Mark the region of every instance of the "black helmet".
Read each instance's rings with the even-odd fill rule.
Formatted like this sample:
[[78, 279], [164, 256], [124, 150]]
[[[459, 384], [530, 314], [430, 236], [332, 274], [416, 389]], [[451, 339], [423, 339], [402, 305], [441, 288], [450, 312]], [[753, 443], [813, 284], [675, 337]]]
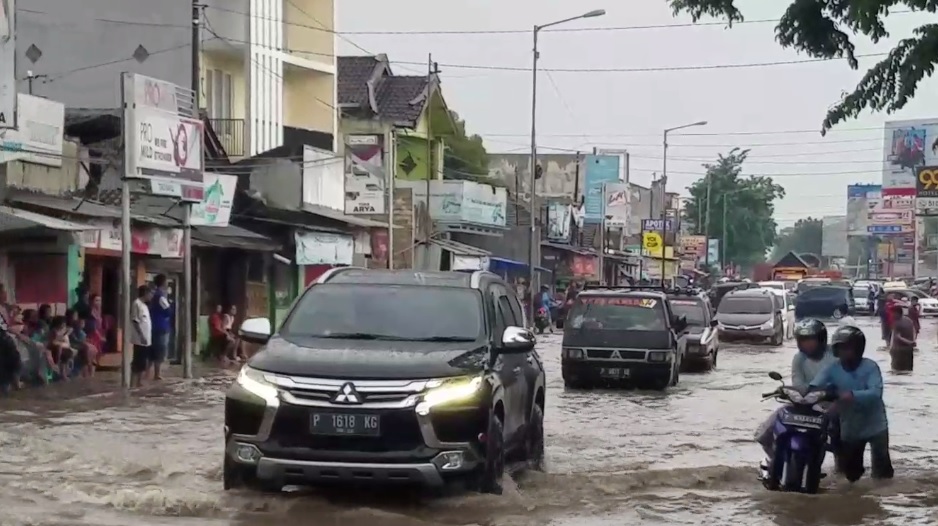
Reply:
[[831, 345], [834, 349], [836, 354], [839, 347], [844, 346], [852, 347], [855, 351], [858, 357], [862, 357], [864, 353], [866, 344], [866, 338], [862, 330], [857, 327], [848, 325], [839, 327], [833, 334], [831, 340]]
[[794, 330], [794, 334], [797, 341], [806, 338], [817, 338], [821, 348], [826, 347], [828, 334], [825, 324], [819, 320], [814, 318], [805, 318], [796, 323]]

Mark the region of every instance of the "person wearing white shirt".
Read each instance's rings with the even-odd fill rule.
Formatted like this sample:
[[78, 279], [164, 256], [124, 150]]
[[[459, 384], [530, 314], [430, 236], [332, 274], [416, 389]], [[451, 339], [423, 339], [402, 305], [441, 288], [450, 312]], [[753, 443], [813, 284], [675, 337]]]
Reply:
[[143, 285], [138, 288], [138, 296], [132, 305], [131, 314], [131, 341], [133, 345], [133, 354], [131, 368], [131, 387], [140, 387], [143, 375], [147, 370], [151, 362], [152, 332], [152, 323], [148, 304], [152, 298], [152, 290], [148, 285]]

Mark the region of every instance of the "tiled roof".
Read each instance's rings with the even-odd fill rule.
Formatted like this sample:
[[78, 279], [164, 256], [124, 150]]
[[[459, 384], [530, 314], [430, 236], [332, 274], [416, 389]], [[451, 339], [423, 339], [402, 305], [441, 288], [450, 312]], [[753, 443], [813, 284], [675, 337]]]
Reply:
[[337, 79], [338, 89], [337, 97], [339, 104], [357, 104], [367, 107], [369, 103], [367, 83], [379, 62], [375, 56], [342, 56], [337, 58], [337, 67], [338, 75]]
[[415, 123], [419, 118], [423, 110], [425, 99], [420, 98], [416, 103], [412, 103], [420, 97], [427, 88], [428, 78], [423, 76], [387, 76], [379, 82], [377, 89], [376, 97], [378, 105], [378, 113], [381, 118], [397, 122]]

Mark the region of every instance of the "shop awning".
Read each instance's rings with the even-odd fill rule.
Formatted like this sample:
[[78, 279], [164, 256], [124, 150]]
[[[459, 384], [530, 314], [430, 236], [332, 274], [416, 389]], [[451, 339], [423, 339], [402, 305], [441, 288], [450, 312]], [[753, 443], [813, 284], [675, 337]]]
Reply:
[[430, 239], [430, 244], [437, 246], [454, 254], [460, 256], [483, 257], [487, 257], [491, 256], [491, 252], [483, 249], [455, 241], [444, 239]]
[[205, 226], [192, 227], [192, 245], [198, 247], [231, 248], [254, 251], [271, 252], [281, 249], [281, 244], [265, 236], [234, 225], [221, 227]]
[[[26, 208], [39, 209], [44, 212], [50, 212], [75, 217], [94, 219], [119, 220], [121, 216], [121, 208], [117, 206], [104, 204], [88, 200], [84, 200], [74, 197], [54, 196], [23, 191], [11, 191], [7, 198], [10, 202], [22, 205]], [[132, 210], [131, 217], [133, 221], [161, 226], [179, 226], [179, 221], [169, 217], [151, 216]]]
[[547, 241], [542, 241], [541, 244], [542, 247], [548, 247], [583, 255], [598, 255], [593, 249], [585, 247], [578, 247], [566, 244], [549, 242]]
[[64, 232], [77, 232], [100, 229], [98, 227], [77, 223], [56, 218], [37, 213], [5, 206], [0, 206], [0, 232], [11, 232], [31, 230], [50, 230]]
[[388, 224], [383, 222], [356, 216], [348, 215], [338, 210], [318, 205], [304, 204], [302, 208], [305, 212], [323, 217], [348, 224], [348, 225], [366, 228], [376, 227], [379, 228], [387, 228]]

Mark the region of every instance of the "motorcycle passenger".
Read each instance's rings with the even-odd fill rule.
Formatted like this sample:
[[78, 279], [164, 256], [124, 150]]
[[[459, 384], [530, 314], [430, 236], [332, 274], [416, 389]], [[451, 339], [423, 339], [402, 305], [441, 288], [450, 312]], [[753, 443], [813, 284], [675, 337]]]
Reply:
[[[827, 329], [824, 323], [814, 318], [805, 318], [797, 323], [794, 330], [796, 340], [799, 351], [792, 360], [791, 385], [797, 388], [803, 388], [808, 387], [812, 380], [837, 360], [827, 342], [828, 336]], [[773, 425], [784, 406], [775, 410], [759, 428], [756, 435], [756, 440], [763, 448], [767, 456], [762, 465], [762, 469], [767, 472], [770, 461], [774, 456], [774, 438]]]
[[890, 479], [894, 474], [889, 452], [888, 422], [883, 397], [883, 381], [880, 369], [876, 362], [863, 356], [867, 340], [861, 329], [854, 327], [840, 327], [834, 333], [830, 342], [839, 360], [820, 373], [810, 384], [814, 387], [835, 388], [838, 394], [836, 406], [841, 428], [840, 435], [841, 443], [835, 454], [840, 469], [850, 482], [858, 481], [865, 472], [863, 456], [868, 443], [871, 450], [872, 477], [876, 479]]
[[546, 317], [546, 322], [550, 332], [553, 333], [553, 325], [551, 313], [551, 309], [556, 307], [558, 302], [556, 302], [550, 293], [550, 287], [547, 285], [542, 285], [541, 288], [536, 305], [538, 310], [538, 313]]

